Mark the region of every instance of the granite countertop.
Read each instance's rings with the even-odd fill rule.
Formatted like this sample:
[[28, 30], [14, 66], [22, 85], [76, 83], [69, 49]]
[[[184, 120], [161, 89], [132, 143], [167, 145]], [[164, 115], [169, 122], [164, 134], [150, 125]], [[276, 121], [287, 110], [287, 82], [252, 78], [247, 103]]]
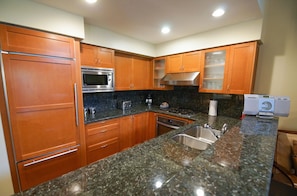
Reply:
[[[209, 117], [204, 114], [198, 114], [194, 116], [188, 117], [195, 121], [194, 123], [155, 138], [127, 150], [91, 164], [57, 178], [28, 190], [22, 193], [24, 195], [268, 195], [273, 163], [278, 121], [277, 119], [267, 120], [261, 120], [255, 117], [248, 116], [241, 120], [223, 117], [219, 116], [212, 120], [214, 128], [221, 126], [222, 123], [228, 123], [230, 128], [224, 135], [211, 146], [204, 151], [196, 150], [175, 142], [171, 137], [181, 132], [190, 127], [203, 124], [209, 122]], [[114, 111], [109, 114], [96, 114], [97, 118], [86, 119], [86, 123], [89, 123], [125, 115], [121, 110], [117, 112]], [[167, 113], [156, 108], [142, 108], [142, 111], [153, 111], [163, 113]], [[140, 112], [141, 108], [135, 108], [130, 114], [134, 114]]]

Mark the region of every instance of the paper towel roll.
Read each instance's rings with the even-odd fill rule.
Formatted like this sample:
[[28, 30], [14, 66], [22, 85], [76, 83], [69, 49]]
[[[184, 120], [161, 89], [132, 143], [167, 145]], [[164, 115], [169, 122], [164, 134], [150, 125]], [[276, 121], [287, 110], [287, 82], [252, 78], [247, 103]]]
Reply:
[[209, 116], [217, 116], [217, 102], [218, 104], [217, 100], [210, 100], [209, 107]]

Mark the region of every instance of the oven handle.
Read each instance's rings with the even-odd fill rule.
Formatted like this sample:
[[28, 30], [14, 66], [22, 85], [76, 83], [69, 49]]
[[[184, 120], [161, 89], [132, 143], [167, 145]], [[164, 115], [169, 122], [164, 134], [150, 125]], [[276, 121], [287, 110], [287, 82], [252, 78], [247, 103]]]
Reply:
[[164, 125], [162, 126], [168, 127], [173, 129], [177, 129], [181, 127], [165, 124], [167, 123], [164, 123], [157, 121], [157, 124]]

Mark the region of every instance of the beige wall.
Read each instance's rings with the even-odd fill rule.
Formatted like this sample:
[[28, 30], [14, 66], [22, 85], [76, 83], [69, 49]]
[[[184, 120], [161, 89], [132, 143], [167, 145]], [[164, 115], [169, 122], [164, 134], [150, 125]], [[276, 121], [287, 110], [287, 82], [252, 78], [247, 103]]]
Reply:
[[69, 13], [53, 8], [27, 0], [0, 0], [0, 21], [3, 22], [29, 27], [61, 34], [79, 38], [84, 38], [84, 21], [83, 17]]
[[297, 0], [265, 0], [264, 9], [264, 15], [262, 33], [262, 40], [264, 44], [261, 46], [259, 55], [258, 66], [256, 74], [255, 93], [275, 95], [282, 95], [289, 96], [291, 100], [290, 114], [288, 118], [282, 117], [280, 118], [279, 129], [289, 130], [293, 130], [297, 131], [297, 10], [296, 12], [297, 4]]
[[1, 160], [0, 167], [0, 194], [1, 196], [12, 195], [14, 192], [12, 184], [12, 180], [10, 175], [10, 171], [7, 154], [5, 143], [5, 139], [4, 138], [2, 122], [1, 117], [1, 113], [0, 116], [0, 156], [1, 154], [0, 159]]
[[237, 24], [226, 26], [221, 28], [215, 29], [205, 32], [200, 33], [190, 36], [182, 38], [168, 42], [156, 45], [156, 56], [161, 56], [190, 51], [203, 49], [232, 44], [250, 41], [259, 40], [261, 39], [262, 19], [256, 19], [258, 20], [253, 20]]

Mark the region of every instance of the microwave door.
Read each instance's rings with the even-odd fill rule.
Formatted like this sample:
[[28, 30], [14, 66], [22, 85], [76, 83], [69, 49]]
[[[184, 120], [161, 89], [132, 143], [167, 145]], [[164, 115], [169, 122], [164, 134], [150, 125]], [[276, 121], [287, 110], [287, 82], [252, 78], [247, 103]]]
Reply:
[[86, 73], [83, 75], [84, 85], [87, 86], [92, 86], [96, 87], [104, 85], [108, 85], [108, 79], [107, 75], [103, 75], [87, 74]]

